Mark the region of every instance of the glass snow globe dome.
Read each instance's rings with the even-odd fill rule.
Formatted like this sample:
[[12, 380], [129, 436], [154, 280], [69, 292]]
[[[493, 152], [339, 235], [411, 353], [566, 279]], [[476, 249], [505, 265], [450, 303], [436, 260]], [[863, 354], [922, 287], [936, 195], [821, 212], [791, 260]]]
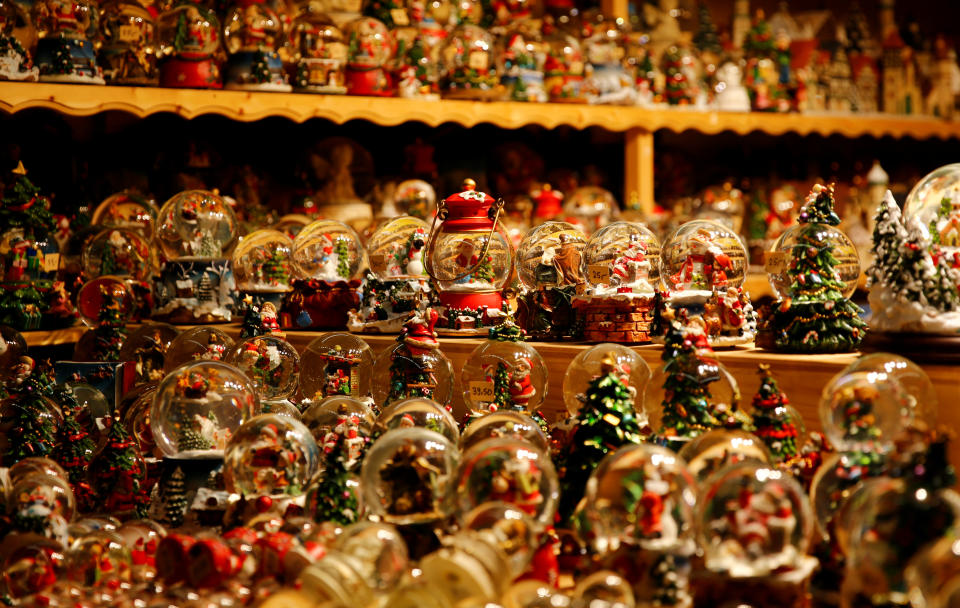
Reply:
[[[765, 265], [771, 285], [776, 295], [782, 299], [788, 297], [791, 284], [793, 280], [788, 272], [791, 261], [797, 249], [804, 246], [800, 241], [801, 237], [809, 232], [810, 237], [815, 241], [817, 249], [821, 251], [829, 247], [832, 255], [837, 261], [835, 268], [839, 278], [844, 284], [842, 291], [844, 298], [851, 298], [856, 290], [861, 272], [860, 256], [854, 243], [845, 233], [836, 227], [825, 224], [799, 224], [790, 227], [775, 241], [771, 248], [772, 255]], [[815, 229], [810, 231], [812, 225]]]
[[225, 362], [244, 372], [257, 392], [261, 401], [289, 399], [296, 391], [299, 383], [300, 367], [300, 356], [294, 347], [284, 339], [271, 335], [262, 335], [243, 340], [236, 344], [227, 356]]
[[254, 2], [242, 1], [231, 7], [224, 18], [223, 28], [224, 48], [228, 53], [233, 54], [242, 51], [275, 51], [283, 34], [283, 23], [274, 11], [264, 2]]
[[903, 205], [903, 217], [917, 217], [921, 226], [926, 227], [934, 225], [940, 237], [941, 245], [956, 250], [960, 244], [960, 225], [955, 224], [955, 219], [960, 219], [960, 163], [953, 163], [938, 168], [921, 179], [908, 194]]
[[392, 219], [380, 227], [371, 235], [366, 244], [368, 258], [372, 272], [379, 278], [385, 280], [404, 278], [421, 278], [426, 277], [423, 260], [423, 253], [429, 234], [430, 227], [423, 220], [410, 216], [402, 216]]
[[537, 448], [544, 453], [549, 453], [550, 447], [548, 438], [537, 422], [527, 414], [513, 411], [498, 411], [481, 417], [472, 421], [463, 429], [460, 439], [460, 449], [465, 452], [475, 445], [488, 439], [503, 438], [514, 438], [521, 439]]
[[296, 279], [334, 282], [358, 279], [367, 265], [366, 253], [356, 232], [349, 226], [339, 221], [319, 219], [311, 223], [298, 233], [293, 242], [293, 275]]
[[107, 275], [127, 277], [137, 281], [144, 281], [153, 273], [155, 265], [153, 252], [149, 241], [137, 232], [122, 228], [109, 228], [94, 235], [84, 247], [81, 258], [84, 275], [89, 279]]
[[855, 451], [873, 453], [884, 453], [893, 449], [896, 437], [913, 421], [915, 410], [910, 406], [912, 402], [897, 380], [883, 374], [867, 371], [856, 371], [837, 374], [823, 389], [819, 407], [819, 415], [826, 437], [834, 448], [841, 451]]
[[393, 199], [394, 204], [399, 211], [408, 215], [425, 220], [432, 218], [436, 211], [436, 193], [433, 187], [427, 181], [416, 180], [406, 180], [399, 183], [394, 190]]
[[301, 391], [303, 398], [316, 402], [333, 396], [348, 396], [358, 399], [364, 398], [371, 394], [373, 381], [374, 355], [372, 350], [364, 340], [351, 334], [340, 332], [331, 332], [315, 339], [309, 343], [302, 356]]
[[161, 208], [155, 236], [167, 260], [207, 260], [223, 258], [226, 253], [234, 244], [238, 237], [238, 223], [231, 207], [222, 197], [215, 193], [203, 190], [187, 190], [174, 195]]
[[256, 392], [244, 373], [234, 367], [218, 361], [195, 361], [176, 368], [161, 381], [154, 396], [150, 413], [151, 427], [156, 444], [166, 458], [220, 458], [230, 439], [241, 425], [259, 412], [260, 404]]
[[216, 327], [206, 326], [186, 330], [175, 337], [168, 347], [164, 361], [164, 372], [168, 373], [185, 363], [198, 360], [219, 361], [224, 359], [235, 343], [233, 339], [222, 330]]
[[936, 423], [937, 417], [938, 399], [934, 385], [924, 370], [918, 365], [905, 357], [891, 353], [879, 352], [861, 356], [845, 368], [844, 372], [869, 372], [879, 379], [892, 379], [898, 383], [903, 390], [909, 403], [907, 407], [912, 411], [912, 421], [914, 425], [921, 423], [928, 429], [932, 429]]
[[[176, 4], [157, 18], [158, 36], [160, 51], [158, 57], [181, 56], [185, 59], [190, 58], [210, 58], [220, 49], [221, 28], [220, 23], [214, 11], [201, 5], [190, 2]], [[195, 34], [185, 37], [181, 34], [185, 29]]]
[[247, 496], [266, 496], [282, 494], [296, 496], [301, 494], [319, 470], [320, 455], [318, 446], [310, 432], [302, 423], [286, 416], [263, 414], [252, 418], [239, 427], [226, 446], [223, 470], [224, 481], [227, 491]]
[[393, 58], [396, 51], [396, 42], [390, 31], [384, 23], [372, 17], [360, 17], [347, 23], [344, 27], [344, 33], [348, 40], [349, 49], [348, 62], [353, 68], [376, 68], [385, 67]]
[[568, 413], [572, 416], [578, 412], [582, 406], [589, 383], [599, 377], [607, 364], [611, 364], [620, 377], [634, 394], [634, 413], [640, 421], [647, 419], [644, 406], [646, 389], [652, 375], [651, 369], [637, 351], [622, 345], [610, 343], [602, 343], [580, 352], [570, 363], [566, 371], [563, 382], [563, 399]]
[[285, 292], [290, 290], [289, 284], [292, 273], [292, 256], [293, 242], [285, 233], [271, 229], [261, 229], [244, 236], [235, 248], [232, 259], [234, 278], [238, 289], [255, 292]]
[[766, 446], [762, 440], [751, 434], [740, 430], [714, 429], [703, 434], [684, 445], [679, 454], [687, 464], [689, 470], [698, 483], [702, 483], [712, 474], [730, 465], [749, 460], [765, 464], [770, 464], [771, 459]]
[[616, 199], [610, 191], [598, 186], [582, 186], [577, 188], [565, 199], [563, 207], [563, 216], [580, 227], [585, 233], [592, 233], [615, 220], [619, 214], [619, 209]]
[[158, 215], [158, 210], [153, 202], [145, 197], [130, 191], [123, 191], [109, 196], [100, 203], [95, 210], [91, 219], [91, 225], [107, 228], [122, 228], [134, 231], [147, 238], [151, 238], [154, 234], [155, 225]]
[[372, 390], [375, 403], [382, 408], [396, 401], [414, 397], [425, 397], [446, 406], [452, 401], [455, 379], [452, 364], [440, 349], [429, 350], [414, 354], [406, 344], [399, 342], [386, 348], [377, 355], [374, 361]]
[[588, 241], [584, 252], [583, 267], [585, 269], [587, 281], [595, 292], [600, 294], [628, 287], [635, 293], [649, 293], [651, 296], [661, 275], [661, 249], [659, 240], [653, 232], [643, 224], [624, 221], [619, 221], [607, 225], [593, 233]]
[[[518, 278], [525, 289], [534, 290], [545, 287], [558, 286], [581, 283], [583, 276], [582, 265], [583, 253], [587, 243], [587, 238], [583, 231], [570, 223], [558, 221], [548, 221], [529, 230], [521, 241], [517, 249], [516, 262]], [[565, 260], [581, 260], [573, 267], [568, 267]], [[576, 254], [567, 253], [571, 248]]]
[[[671, 291], [678, 291], [686, 289], [710, 289], [711, 285], [707, 285], [698, 281], [696, 276], [688, 276], [685, 271], [687, 259], [693, 256], [718, 256], [723, 253], [730, 262], [722, 271], [726, 278], [726, 287], [740, 288], [745, 280], [749, 265], [747, 251], [740, 237], [730, 228], [709, 220], [693, 220], [683, 224], [665, 240], [662, 251], [662, 266], [661, 280], [663, 287]], [[717, 285], [716, 277], [712, 284]]]
[[427, 429], [439, 433], [455, 444], [459, 442], [460, 435], [458, 426], [453, 416], [448, 410], [438, 403], [429, 399], [414, 397], [397, 402], [384, 409], [377, 419], [374, 429], [374, 433], [379, 434], [393, 429], [418, 427]]
[[461, 372], [461, 386], [465, 403], [475, 413], [488, 413], [501, 410], [536, 412], [545, 401], [547, 386], [547, 368], [539, 352], [527, 343], [489, 339], [481, 343], [469, 356]]

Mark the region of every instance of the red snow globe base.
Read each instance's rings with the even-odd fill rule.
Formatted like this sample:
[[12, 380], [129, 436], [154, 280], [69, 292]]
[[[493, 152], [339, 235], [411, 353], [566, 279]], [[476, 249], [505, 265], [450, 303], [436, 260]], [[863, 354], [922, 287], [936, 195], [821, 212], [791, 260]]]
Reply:
[[383, 67], [362, 68], [348, 67], [345, 73], [345, 78], [348, 95], [357, 95], [391, 97], [395, 95], [394, 84], [390, 75]]
[[293, 291], [286, 294], [280, 316], [280, 324], [283, 329], [305, 329], [342, 330], [346, 329], [348, 320], [348, 311], [357, 309], [360, 304], [358, 293], [360, 280], [330, 282], [319, 280], [307, 280], [297, 279], [292, 282]]
[[221, 89], [222, 85], [218, 66], [215, 60], [211, 58], [192, 60], [172, 57], [163, 61], [159, 69], [159, 83], [161, 87], [184, 88]]

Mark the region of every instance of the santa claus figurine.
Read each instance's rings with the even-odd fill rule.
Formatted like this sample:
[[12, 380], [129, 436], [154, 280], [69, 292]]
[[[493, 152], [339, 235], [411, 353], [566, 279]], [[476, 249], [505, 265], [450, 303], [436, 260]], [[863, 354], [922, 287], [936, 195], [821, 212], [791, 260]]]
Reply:
[[277, 318], [277, 311], [275, 305], [271, 302], [266, 302], [262, 305], [260, 314], [261, 322], [261, 326], [265, 333], [275, 335], [281, 337], [284, 335], [280, 328]]
[[728, 287], [721, 299], [721, 329], [725, 332], [738, 333], [742, 328], [745, 321], [745, 315], [737, 288], [732, 287]]
[[714, 243], [709, 232], [703, 228], [695, 232], [687, 238], [687, 243], [689, 254], [678, 272], [670, 277], [678, 290], [692, 289], [697, 290], [711, 290], [718, 287], [725, 287], [727, 280], [726, 271], [732, 269], [732, 262], [719, 246]]
[[511, 380], [509, 386], [509, 390], [513, 404], [519, 409], [526, 409], [530, 401], [536, 394], [536, 389], [532, 384], [531, 378], [532, 366], [531, 361], [527, 358], [521, 358], [517, 363], [511, 375]]
[[422, 354], [422, 351], [437, 350], [439, 345], [434, 327], [439, 317], [438, 313], [432, 308], [428, 308], [422, 312], [415, 311], [404, 325], [402, 336], [403, 343], [409, 347], [412, 355]]

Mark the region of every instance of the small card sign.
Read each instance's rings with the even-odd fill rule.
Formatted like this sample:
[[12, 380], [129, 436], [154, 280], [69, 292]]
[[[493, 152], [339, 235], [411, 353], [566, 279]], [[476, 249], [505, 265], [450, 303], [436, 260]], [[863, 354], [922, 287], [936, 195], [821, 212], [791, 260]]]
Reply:
[[766, 252], [764, 258], [764, 271], [770, 274], [781, 274], [788, 268], [790, 259], [790, 253], [786, 251], [778, 251], [774, 252]]
[[587, 278], [590, 283], [595, 284], [604, 284], [609, 282], [610, 276], [610, 266], [607, 264], [593, 264], [588, 266]]
[[487, 381], [470, 381], [468, 386], [472, 399], [476, 402], [489, 402], [493, 401], [495, 396], [494, 391], [494, 383]]
[[369, 256], [369, 262], [371, 271], [375, 273], [382, 273], [386, 271], [386, 256], [383, 254], [374, 254]]
[[390, 9], [390, 14], [392, 20], [396, 26], [406, 26], [410, 24], [410, 21], [406, 9], [400, 8]]
[[484, 51], [474, 51], [469, 54], [468, 63], [469, 68], [479, 71], [486, 71], [489, 67], [489, 54]]
[[49, 253], [44, 256], [43, 261], [44, 272], [55, 272], [59, 270], [60, 257], [60, 253]]

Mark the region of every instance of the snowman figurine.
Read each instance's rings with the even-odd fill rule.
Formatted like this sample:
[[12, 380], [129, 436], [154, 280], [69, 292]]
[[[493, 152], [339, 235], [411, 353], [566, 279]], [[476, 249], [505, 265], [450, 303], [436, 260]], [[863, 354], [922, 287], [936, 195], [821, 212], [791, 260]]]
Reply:
[[742, 72], [739, 66], [733, 61], [727, 61], [717, 71], [718, 83], [717, 87], [716, 103], [719, 110], [734, 112], [749, 112], [751, 108], [749, 96], [747, 90], [742, 84]]

